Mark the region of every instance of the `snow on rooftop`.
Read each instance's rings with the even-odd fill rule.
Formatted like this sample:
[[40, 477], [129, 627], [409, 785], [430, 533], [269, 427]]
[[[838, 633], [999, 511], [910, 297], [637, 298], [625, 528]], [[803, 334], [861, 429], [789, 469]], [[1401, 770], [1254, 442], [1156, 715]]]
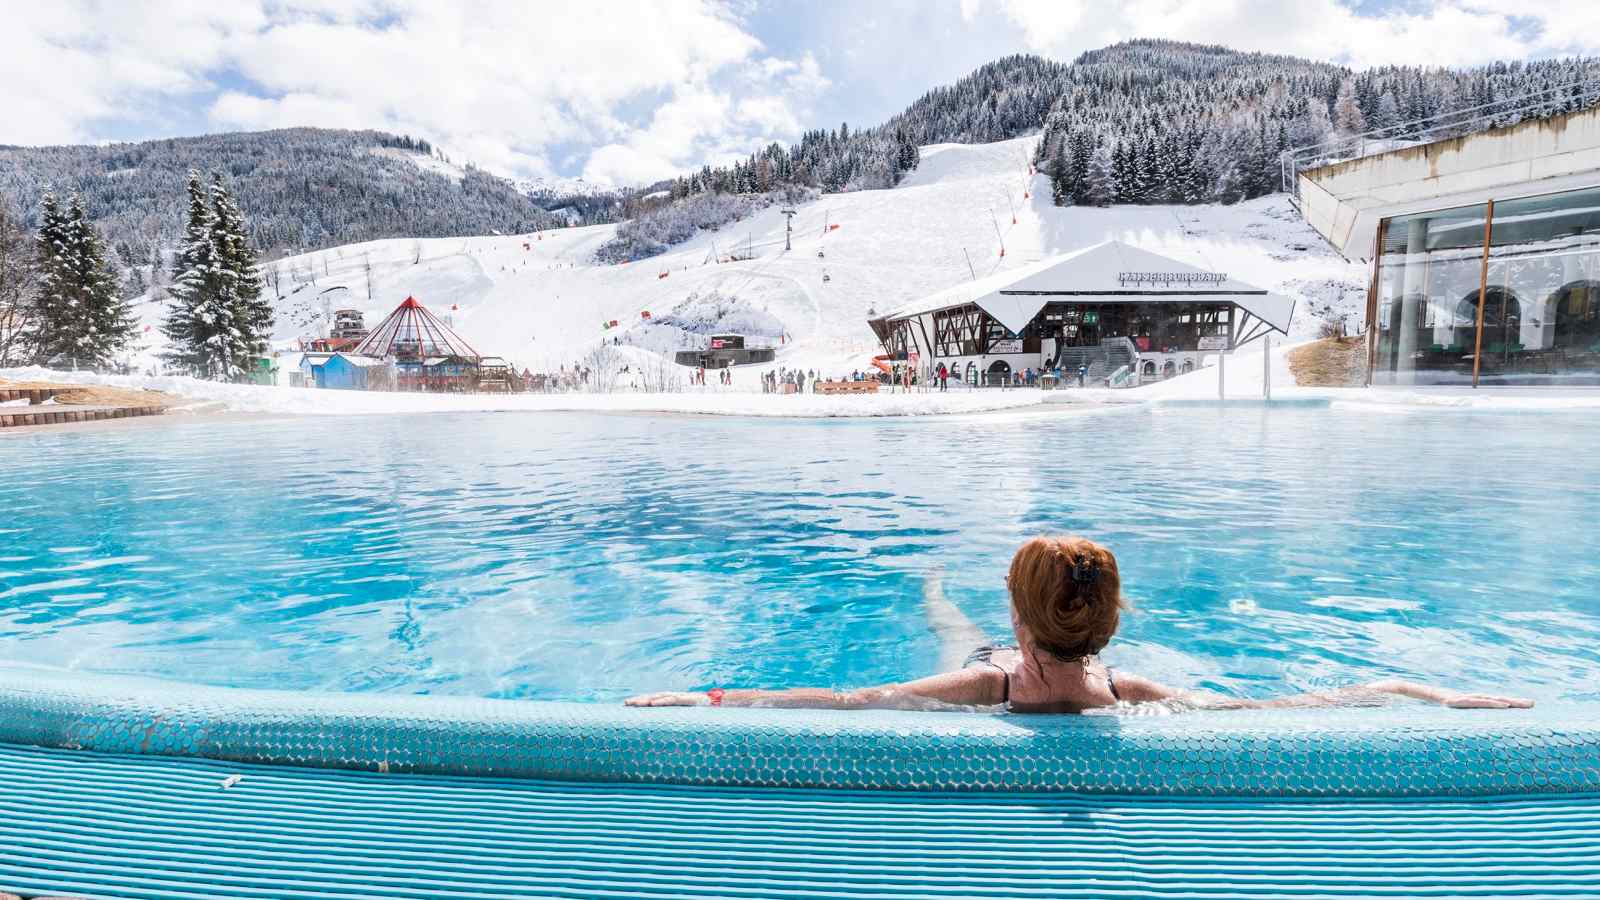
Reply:
[[902, 319], [974, 302], [1012, 332], [1020, 332], [1039, 312], [1052, 296], [1066, 297], [1072, 302], [1145, 303], [1234, 303], [1281, 331], [1288, 332], [1295, 304], [1291, 298], [1270, 294], [1245, 282], [1115, 240], [1108, 241], [941, 291], [889, 314], [888, 319]]

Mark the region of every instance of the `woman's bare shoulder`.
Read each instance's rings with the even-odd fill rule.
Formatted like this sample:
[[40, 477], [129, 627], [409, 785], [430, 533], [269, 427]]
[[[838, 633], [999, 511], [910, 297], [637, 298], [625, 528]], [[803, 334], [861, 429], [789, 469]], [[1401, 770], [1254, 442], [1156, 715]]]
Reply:
[[1024, 661], [1019, 648], [1013, 647], [1001, 647], [993, 650], [988, 657], [989, 662], [1009, 672], [1013, 671]]
[[1168, 699], [1178, 696], [1182, 693], [1146, 677], [1118, 669], [1112, 673], [1120, 700], [1127, 703], [1140, 703]]

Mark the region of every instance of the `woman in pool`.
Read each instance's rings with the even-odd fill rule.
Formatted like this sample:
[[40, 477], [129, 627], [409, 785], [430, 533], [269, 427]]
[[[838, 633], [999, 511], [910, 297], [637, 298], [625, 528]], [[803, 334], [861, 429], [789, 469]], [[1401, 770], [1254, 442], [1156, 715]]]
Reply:
[[845, 691], [817, 688], [784, 690], [718, 689], [700, 693], [662, 692], [628, 698], [629, 706], [715, 705], [808, 708], [924, 708], [940, 706], [1005, 706], [1015, 713], [1078, 713], [1090, 709], [1165, 700], [1182, 700], [1209, 708], [1333, 706], [1368, 700], [1378, 695], [1397, 695], [1459, 708], [1529, 708], [1531, 700], [1462, 692], [1395, 680], [1378, 681], [1356, 688], [1263, 701], [1236, 700], [1187, 694], [1131, 673], [1113, 671], [1095, 658], [1116, 632], [1124, 605], [1116, 559], [1107, 548], [1083, 538], [1032, 538], [1015, 553], [1007, 577], [1015, 647], [978, 646], [978, 630], [935, 587], [924, 593], [930, 620], [949, 646], [976, 647], [963, 662], [947, 657], [942, 666], [952, 670], [907, 683]]

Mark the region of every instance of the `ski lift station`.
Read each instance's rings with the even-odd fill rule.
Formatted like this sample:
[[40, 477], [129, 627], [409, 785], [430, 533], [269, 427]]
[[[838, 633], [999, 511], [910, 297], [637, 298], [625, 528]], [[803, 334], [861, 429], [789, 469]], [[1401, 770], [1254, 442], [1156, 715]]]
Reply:
[[770, 347], [748, 347], [745, 336], [737, 334], [718, 334], [711, 336], [705, 349], [695, 349], [679, 351], [675, 354], [675, 362], [683, 366], [719, 369], [742, 365], [769, 363], [775, 360], [776, 351]]
[[1206, 364], [1208, 359], [1273, 332], [1287, 333], [1295, 304], [1294, 300], [1209, 271], [1114, 240], [953, 287], [868, 322], [891, 359], [909, 361], [924, 374], [944, 363], [958, 379], [977, 386], [1010, 384], [1014, 374], [1028, 368], [1074, 378], [1082, 366], [1089, 382], [1127, 387], [1192, 371]]

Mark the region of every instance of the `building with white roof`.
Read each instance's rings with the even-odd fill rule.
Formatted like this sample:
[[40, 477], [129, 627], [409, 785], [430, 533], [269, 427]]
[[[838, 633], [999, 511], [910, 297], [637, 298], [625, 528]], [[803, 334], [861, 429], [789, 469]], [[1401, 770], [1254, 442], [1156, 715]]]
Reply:
[[890, 358], [912, 364], [919, 372], [930, 373], [942, 362], [959, 379], [975, 385], [1007, 384], [1026, 369], [1072, 377], [1084, 366], [1090, 380], [1121, 386], [1168, 377], [1201, 367], [1206, 356], [1223, 353], [1272, 331], [1287, 333], [1296, 301], [1201, 268], [1117, 241], [1108, 242], [955, 286], [869, 321]]

